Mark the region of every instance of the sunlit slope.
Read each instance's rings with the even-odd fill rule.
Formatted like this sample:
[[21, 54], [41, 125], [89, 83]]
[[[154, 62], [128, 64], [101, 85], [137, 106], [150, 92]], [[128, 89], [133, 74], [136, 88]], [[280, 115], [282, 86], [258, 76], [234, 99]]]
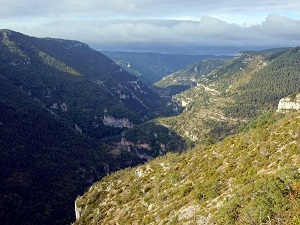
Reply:
[[189, 152], [182, 154], [171, 154], [154, 160], [145, 165], [139, 167], [116, 172], [93, 185], [86, 194], [76, 200], [77, 220], [74, 224], [224, 224], [259, 224], [263, 223], [278, 224], [297, 224], [300, 218], [298, 207], [300, 202], [299, 190], [300, 182], [299, 166], [300, 162], [300, 116], [298, 111], [284, 115], [280, 114], [267, 114], [261, 117], [244, 129], [242, 133], [229, 137], [219, 143], [203, 148], [196, 148]]
[[227, 135], [235, 132], [237, 127], [252, 120], [260, 114], [268, 110], [275, 110], [280, 99], [290, 94], [296, 93], [300, 91], [300, 67], [298, 62], [300, 58], [299, 48], [292, 48], [288, 49], [280, 49], [258, 52], [242, 52], [225, 65], [214, 71], [205, 77], [198, 79], [195, 87], [189, 89], [173, 97], [178, 102], [185, 107], [185, 112], [175, 117], [165, 118], [159, 119], [159, 122], [179, 133], [180, 135], [185, 136], [194, 141], [205, 142], [215, 141], [223, 138]]
[[230, 57], [208, 58], [210, 57], [204, 59], [177, 71], [165, 77], [151, 86], [151, 88], [157, 92], [162, 96], [170, 97], [181, 92], [190, 88], [196, 85], [198, 80], [208, 75], [212, 72], [225, 64], [230, 61]]

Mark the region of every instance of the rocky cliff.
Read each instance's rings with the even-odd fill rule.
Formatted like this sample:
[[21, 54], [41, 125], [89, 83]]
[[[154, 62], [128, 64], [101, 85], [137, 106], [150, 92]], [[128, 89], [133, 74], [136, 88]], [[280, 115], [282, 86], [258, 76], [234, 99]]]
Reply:
[[292, 110], [292, 109], [296, 110], [300, 110], [300, 92], [299, 94], [286, 97], [287, 98], [282, 98], [279, 102], [277, 112], [285, 112], [287, 110]]
[[108, 115], [104, 115], [103, 120], [104, 125], [106, 126], [122, 128], [124, 127], [128, 128], [132, 128], [133, 127], [133, 123], [129, 121], [129, 118], [115, 118], [112, 116]]

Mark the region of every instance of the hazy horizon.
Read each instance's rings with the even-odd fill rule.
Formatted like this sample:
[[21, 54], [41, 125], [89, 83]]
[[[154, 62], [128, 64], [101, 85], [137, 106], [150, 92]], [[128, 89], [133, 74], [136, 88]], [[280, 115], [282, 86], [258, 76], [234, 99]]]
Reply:
[[113, 0], [109, 2], [102, 0], [90, 0], [84, 1], [72, 0], [48, 1], [20, 0], [12, 1], [4, 0], [0, 12], [0, 28], [7, 28], [33, 36], [40, 37], [50, 37], [77, 40], [89, 44], [92, 48], [102, 51], [153, 52], [176, 54], [235, 54], [242, 50], [257, 50], [284, 47], [292, 47], [300, 45], [300, 6], [298, 1], [290, 0], [282, 2], [269, 0], [261, 1], [255, 0], [250, 2], [243, 0], [226, 3], [220, 0], [208, 1], [187, 0], [183, 3], [179, 1], [161, 0], [148, 1], [144, 0]]

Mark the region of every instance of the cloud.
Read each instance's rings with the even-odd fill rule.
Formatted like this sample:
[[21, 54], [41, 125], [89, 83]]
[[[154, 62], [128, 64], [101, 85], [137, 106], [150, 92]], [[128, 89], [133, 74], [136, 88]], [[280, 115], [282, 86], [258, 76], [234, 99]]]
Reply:
[[273, 39], [276, 38], [281, 38], [289, 40], [299, 40], [300, 34], [300, 21], [298, 20], [293, 20], [286, 17], [281, 16], [277, 14], [272, 14], [267, 17], [265, 21], [261, 24], [253, 27], [253, 29], [260, 33], [265, 35]]
[[262, 12], [266, 15], [266, 13], [276, 12], [285, 15], [284, 12], [294, 12], [299, 15], [300, 5], [298, 0], [276, 1], [278, 0], [251, 0], [233, 0], [229, 1], [219, 0], [184, 0], [186, 1], [178, 0], [113, 0], [109, 1], [105, 0], [51, 0], [13, 0], [1, 0], [0, 18], [27, 18], [31, 17], [42, 18], [64, 18], [85, 17], [102, 19], [113, 18], [131, 18], [140, 19], [144, 18], [149, 19], [159, 19], [187, 17], [199, 18], [205, 15], [230, 15], [235, 14], [244, 15], [248, 13], [255, 14]]
[[39, 36], [48, 36], [69, 39], [76, 39], [88, 43], [95, 48], [105, 50], [123, 50], [127, 48], [142, 51], [151, 49], [168, 49], [169, 51], [178, 52], [185, 48], [192, 49], [201, 53], [202, 49], [231, 49], [234, 51], [253, 48], [266, 48], [298, 45], [300, 38], [300, 21], [291, 19], [275, 14], [268, 16], [265, 21], [257, 25], [246, 27], [230, 23], [208, 16], [204, 16], [198, 21], [179, 21], [157, 20], [149, 20], [91, 21], [53, 21], [46, 24], [35, 24], [28, 28], [23, 28], [23, 32], [30, 34], [36, 33]]
[[[296, 18], [292, 19], [285, 15], [299, 15], [300, 7], [298, 0], [281, 1], [267, 0], [246, 0], [233, 0], [229, 2], [222, 0], [187, 0], [183, 2], [178, 0], [114, 0], [110, 1], [102, 0], [55, 0], [51, 1], [39, 0], [1, 0], [3, 7], [0, 8], [0, 27], [16, 30], [33, 36], [44, 37], [54, 37], [68, 39], [75, 39], [89, 44], [94, 48], [101, 50], [123, 50], [200, 53], [206, 52], [215, 53], [231, 53], [239, 50], [299, 45], [300, 35], [300, 21]], [[282, 12], [282, 16], [272, 12]]]

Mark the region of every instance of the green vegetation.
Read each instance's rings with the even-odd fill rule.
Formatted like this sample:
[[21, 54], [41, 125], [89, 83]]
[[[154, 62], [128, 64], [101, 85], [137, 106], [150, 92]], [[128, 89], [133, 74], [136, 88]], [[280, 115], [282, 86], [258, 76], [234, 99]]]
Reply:
[[[124, 121], [136, 125], [161, 115], [173, 113], [171, 107], [166, 107], [164, 101], [156, 94], [131, 75], [125, 72], [113, 62], [100, 53], [77, 41], [72, 41], [48, 38], [44, 39], [34, 38], [9, 30], [0, 30], [0, 167], [1, 172], [0, 187], [0, 216], [1, 224], [67, 224], [74, 220], [75, 215], [73, 209], [75, 198], [96, 180], [113, 171], [130, 166], [134, 166], [144, 162], [135, 151], [130, 152], [122, 149], [118, 149], [117, 143], [121, 141], [121, 133], [127, 129], [121, 122], [115, 124], [113, 120]], [[112, 122], [104, 123], [104, 116], [109, 116]]]
[[197, 147], [186, 153], [179, 154], [171, 153], [138, 167], [116, 172], [96, 183], [81, 197], [77, 198], [76, 205], [81, 209], [80, 218], [74, 224], [114, 224], [118, 223], [131, 224], [182, 224], [191, 223], [200, 224], [204, 223], [213, 224], [299, 224], [299, 188], [300, 180], [299, 167], [300, 160], [299, 147], [299, 112], [282, 115], [269, 113], [261, 117], [242, 133], [231, 136], [216, 144], [205, 147]]
[[[188, 147], [186, 142], [184, 141], [182, 137], [173, 132], [172, 132], [165, 127], [160, 124], [157, 124], [153, 122], [147, 122], [135, 127], [131, 129], [126, 130], [122, 135], [124, 140], [136, 143], [137, 147], [141, 146], [140, 148], [135, 148], [140, 154], [144, 154], [153, 158], [158, 157], [156, 156], [162, 155], [170, 151], [175, 152], [181, 152]], [[142, 146], [147, 145], [143, 148]]]
[[102, 143], [76, 131], [66, 123], [50, 113], [37, 102], [25, 95], [6, 78], [0, 74], [0, 168], [1, 172], [0, 179], [0, 212], [1, 224], [67, 224], [74, 219], [74, 199], [85, 190], [93, 181], [98, 180], [111, 171], [129, 166], [126, 162], [130, 159], [133, 166], [143, 162], [136, 154], [124, 152], [114, 157], [109, 153], [115, 148]]
[[[274, 114], [279, 99], [299, 92], [300, 84], [298, 62], [300, 57], [298, 48], [281, 49], [258, 52], [244, 52], [232, 59], [206, 59], [188, 68], [184, 73], [178, 72], [172, 83], [158, 88], [167, 100], [175, 93], [180, 93], [167, 101], [160, 97], [133, 76], [103, 55], [80, 42], [49, 38], [39, 39], [8, 30], [0, 30], [0, 39], [0, 219], [2, 224], [67, 224], [75, 220], [73, 211], [74, 199], [96, 180], [104, 179], [76, 202], [82, 208], [81, 219], [75, 224], [116, 224], [158, 224], [183, 224], [187, 222], [226, 224], [298, 223], [300, 216], [298, 212], [299, 200], [299, 113], [295, 112], [286, 115]], [[172, 110], [179, 104], [184, 107], [184, 112], [176, 116], [166, 117], [181, 112]], [[117, 172], [113, 171], [142, 164], [146, 160], [150, 162], [142, 166]], [[165, 157], [149, 160], [167, 153]], [[102, 177], [113, 172], [112, 176]], [[241, 132], [228, 138], [237, 131]]]
[[[244, 125], [256, 118], [261, 114], [267, 111], [275, 111], [280, 99], [289, 95], [300, 92], [299, 62], [300, 58], [299, 48], [288, 48], [284, 49], [278, 49], [255, 52], [256, 51], [248, 51], [242, 52], [232, 59], [226, 64], [213, 71], [205, 77], [201, 77], [196, 80], [197, 85], [179, 94], [173, 96], [173, 101], [176, 101], [185, 108], [183, 113], [174, 117], [160, 118], [157, 120], [175, 132], [192, 140], [201, 143], [210, 143], [215, 142], [225, 137], [230, 134], [235, 133], [239, 127]], [[157, 83], [163, 83], [163, 80]]]
[[[252, 76], [246, 84], [241, 84], [238, 88], [239, 93], [234, 97], [235, 103], [234, 105], [223, 109], [227, 112], [224, 114], [240, 117], [248, 117], [252, 118], [258, 115], [263, 109], [276, 107], [280, 99], [285, 96], [296, 93], [300, 91], [300, 77], [298, 72], [300, 68], [298, 63], [300, 56], [299, 48], [295, 48], [282, 52], [269, 53], [266, 57], [267, 60], [272, 59], [272, 61], [268, 61], [268, 65], [257, 72]], [[247, 105], [241, 104], [247, 101]]]
[[56, 68], [61, 71], [64, 72], [76, 75], [81, 75], [77, 71], [69, 67], [65, 64], [59, 61], [43, 52], [39, 52], [38, 54], [41, 59], [42, 59], [44, 63], [52, 67]]
[[[218, 58], [217, 56], [201, 55], [194, 55], [172, 54], [146, 53], [122, 52], [102, 52], [116, 62], [120, 66], [125, 70], [137, 77], [146, 84], [150, 85], [160, 80], [164, 77], [170, 74], [206, 58]], [[225, 58], [225, 56], [221, 56], [220, 58]]]
[[225, 58], [219, 57], [220, 58], [214, 57], [216, 58], [206, 58], [200, 61], [185, 68], [175, 72], [165, 77], [161, 80], [153, 84], [151, 87], [155, 92], [159, 93], [160, 96], [165, 97], [169, 99], [173, 96], [191, 88], [197, 85], [199, 79], [204, 77], [208, 75], [218, 68], [224, 65], [229, 61], [229, 57], [223, 57]]

